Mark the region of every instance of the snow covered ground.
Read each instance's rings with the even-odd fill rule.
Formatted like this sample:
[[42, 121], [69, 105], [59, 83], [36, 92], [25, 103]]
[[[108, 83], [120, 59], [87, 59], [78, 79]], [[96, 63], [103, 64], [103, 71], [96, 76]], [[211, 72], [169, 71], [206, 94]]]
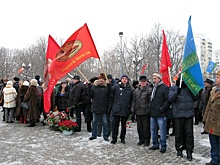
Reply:
[[193, 161], [189, 162], [186, 158], [186, 153], [184, 152], [184, 158], [177, 158], [174, 146], [174, 137], [168, 137], [167, 142], [168, 147], [166, 153], [162, 154], [158, 150], [154, 151], [150, 151], [148, 147], [141, 146], [137, 146], [138, 139], [136, 127], [136, 123], [130, 123], [131, 128], [127, 128], [126, 140], [125, 144], [120, 143], [120, 140], [114, 145], [109, 142], [104, 141], [102, 137], [99, 137], [91, 142], [88, 138], [91, 136], [91, 133], [87, 132], [85, 123], [81, 124], [83, 128], [81, 132], [75, 132], [74, 135], [69, 136], [65, 136], [60, 132], [53, 131], [44, 126], [39, 122], [36, 127], [30, 128], [23, 124], [19, 124], [18, 122], [8, 124], [2, 121], [2, 111], [0, 117], [0, 165], [71, 165], [75, 164], [90, 165], [101, 165], [105, 164], [124, 165], [169, 165], [201, 165], [210, 161], [210, 147], [208, 137], [208, 135], [201, 135], [202, 127], [202, 123], [194, 127], [195, 145], [193, 156]]

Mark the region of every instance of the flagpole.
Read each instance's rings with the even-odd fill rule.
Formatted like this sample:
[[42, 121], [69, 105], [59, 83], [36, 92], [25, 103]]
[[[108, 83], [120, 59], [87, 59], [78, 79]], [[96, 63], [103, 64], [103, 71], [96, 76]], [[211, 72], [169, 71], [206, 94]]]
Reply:
[[86, 81], [89, 82], [88, 80], [84, 75], [78, 68], [79, 67], [76, 67], [77, 71], [81, 74]]
[[180, 73], [180, 83], [179, 88], [181, 88], [182, 84], [182, 73]]
[[100, 58], [99, 61], [103, 72], [105, 75], [107, 83], [109, 83], [107, 76], [102, 64]]
[[170, 71], [170, 67], [168, 67], [168, 71], [170, 83], [170, 87], [172, 85], [172, 81]]

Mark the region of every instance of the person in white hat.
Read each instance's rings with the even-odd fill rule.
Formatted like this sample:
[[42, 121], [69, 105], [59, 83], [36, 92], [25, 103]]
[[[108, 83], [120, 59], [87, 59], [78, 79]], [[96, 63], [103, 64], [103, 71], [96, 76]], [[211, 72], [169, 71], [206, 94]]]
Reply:
[[5, 119], [6, 123], [13, 123], [12, 119], [14, 114], [14, 110], [16, 106], [16, 102], [17, 92], [15, 88], [13, 87], [13, 83], [12, 81], [8, 81], [5, 88], [3, 89], [4, 101], [3, 107], [5, 108]]
[[[169, 87], [163, 83], [162, 79], [162, 75], [158, 72], [154, 72], [152, 76], [153, 76], [153, 84], [154, 84], [151, 96], [150, 109], [150, 117], [151, 115], [150, 121], [150, 125], [152, 141], [153, 146], [148, 149], [152, 150], [156, 150], [160, 148], [160, 152], [165, 154], [167, 146], [166, 142], [167, 128], [167, 114], [170, 106], [169, 104], [168, 97]], [[160, 134], [160, 143], [158, 140], [158, 128], [159, 126]]]

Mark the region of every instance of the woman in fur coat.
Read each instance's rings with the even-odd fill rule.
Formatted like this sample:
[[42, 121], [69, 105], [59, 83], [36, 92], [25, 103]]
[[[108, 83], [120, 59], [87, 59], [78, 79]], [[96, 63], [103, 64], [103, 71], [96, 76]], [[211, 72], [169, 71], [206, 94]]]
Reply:
[[29, 105], [29, 109], [27, 113], [27, 118], [29, 121], [30, 125], [27, 126], [30, 127], [36, 126], [35, 125], [36, 121], [39, 119], [40, 115], [40, 111], [38, 109], [38, 103], [39, 99], [37, 86], [38, 83], [36, 79], [32, 79], [30, 82], [30, 87], [29, 87], [27, 92], [24, 98], [24, 101], [28, 101]]
[[27, 114], [27, 110], [26, 110], [19, 106], [20, 104], [24, 99], [25, 94], [26, 94], [29, 87], [29, 83], [30, 84], [28, 81], [24, 81], [22, 85], [20, 87], [18, 91], [18, 100], [17, 98], [18, 102], [17, 100], [18, 105], [16, 111], [16, 117], [19, 117], [20, 119], [20, 121], [21, 125], [22, 123], [26, 124], [27, 120], [26, 121]]

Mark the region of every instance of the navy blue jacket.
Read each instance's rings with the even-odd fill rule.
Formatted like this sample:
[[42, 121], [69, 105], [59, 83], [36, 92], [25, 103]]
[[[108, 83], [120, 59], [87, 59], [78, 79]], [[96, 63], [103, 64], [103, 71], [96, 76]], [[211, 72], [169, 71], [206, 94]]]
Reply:
[[174, 118], [183, 118], [194, 117], [194, 101], [199, 97], [197, 96], [193, 96], [193, 95], [188, 88], [189, 87], [181, 88], [181, 93], [179, 94], [176, 92], [178, 88], [176, 85], [171, 87], [170, 86], [168, 98], [172, 105], [171, 106], [173, 117]]
[[113, 115], [120, 116], [128, 117], [131, 111], [131, 109], [133, 98], [133, 90], [129, 84], [128, 84], [125, 86], [122, 85], [122, 84], [118, 84], [112, 87], [113, 102], [112, 111], [112, 113]]

